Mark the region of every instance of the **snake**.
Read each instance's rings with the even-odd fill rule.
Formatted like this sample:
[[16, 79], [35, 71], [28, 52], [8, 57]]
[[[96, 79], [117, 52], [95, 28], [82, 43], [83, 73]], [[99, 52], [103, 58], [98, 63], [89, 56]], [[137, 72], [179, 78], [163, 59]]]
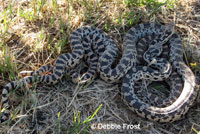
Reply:
[[[7, 83], [2, 92], [2, 105], [5, 109], [2, 114], [0, 122], [6, 121], [9, 117], [9, 110], [8, 95], [11, 90], [19, 86], [23, 86], [37, 82], [51, 84], [57, 84], [61, 79], [69, 70], [75, 68], [83, 59], [88, 65], [88, 69], [83, 73], [81, 78], [79, 73], [73, 71], [69, 73], [75, 82], [86, 83], [97, 76], [97, 73], [104, 81], [112, 83], [122, 81], [121, 94], [124, 101], [134, 112], [143, 117], [154, 121], [163, 122], [168, 122], [178, 120], [181, 116], [185, 114], [194, 101], [196, 95], [195, 84], [195, 78], [193, 72], [184, 64], [182, 57], [182, 45], [179, 36], [171, 31], [170, 27], [155, 23], [145, 23], [143, 24], [139, 24], [132, 28], [125, 34], [123, 46], [122, 56], [117, 65], [113, 64], [117, 61], [119, 50], [115, 42], [101, 30], [95, 27], [85, 26], [77, 29], [71, 33], [70, 38], [71, 43], [70, 44], [72, 51], [71, 53], [65, 53], [60, 55], [55, 61], [53, 66], [49, 65], [44, 65], [35, 71], [25, 71], [19, 72], [26, 77]], [[171, 97], [177, 99], [171, 102], [163, 108], [157, 107], [144, 102], [135, 95], [134, 90], [135, 83], [142, 79], [154, 81], [161, 81], [171, 76], [172, 68], [176, 69], [178, 73], [182, 78], [184, 86], [179, 97]], [[140, 39], [152, 35], [157, 36], [157, 38], [151, 41], [148, 49], [143, 56], [145, 60], [150, 65], [144, 66], [138, 66], [137, 63], [138, 60], [137, 55], [137, 44]], [[170, 45], [169, 61], [159, 57], [163, 49], [163, 45], [168, 41]], [[49, 72], [51, 73], [43, 74], [45, 72]]]
[[[153, 87], [152, 87], [149, 89], [147, 89], [148, 85], [149, 85], [153, 82], [151, 81], [149, 81], [143, 80], [139, 82], [137, 81], [135, 84], [135, 92], [137, 96], [145, 102], [155, 106], [164, 107], [168, 105], [173, 103], [178, 97], [181, 94], [183, 85], [182, 82], [181, 77], [180, 77], [175, 69], [173, 69], [171, 75], [170, 73], [170, 77], [166, 79], [164, 85], [168, 84], [168, 86], [170, 89], [171, 90], [169, 95], [168, 96], [165, 94], [161, 92], [159, 92]], [[144, 53], [148, 48], [149, 45], [152, 45], [147, 43], [151, 41], [156, 39], [155, 38], [152, 34], [151, 36], [148, 36], [144, 37], [138, 41], [137, 46], [137, 65], [143, 66], [146, 64], [144, 59], [143, 57]], [[164, 58], [168, 60], [169, 58], [169, 43], [167, 43], [163, 45], [163, 48], [162, 53], [160, 57]], [[167, 92], [169, 93], [169, 89]], [[167, 88], [168, 87], [164, 88], [167, 89]]]
[[[183, 52], [182, 43], [180, 38], [177, 33], [173, 33], [171, 37], [170, 37], [168, 41], [169, 43], [169, 60], [172, 66], [177, 73], [173, 73], [175, 74], [171, 76], [173, 77], [175, 75], [181, 76], [173, 80], [176, 80], [180, 82], [183, 81], [183, 87], [178, 83], [173, 83], [173, 87], [178, 89], [175, 90], [181, 90], [176, 93], [181, 93], [175, 95], [176, 100], [174, 100], [167, 105], [163, 107], [156, 106], [149, 104], [145, 102], [136, 95], [135, 88], [134, 88], [137, 82], [138, 81], [142, 79], [144, 80], [148, 80], [149, 79], [146, 74], [144, 70], [137, 69], [137, 67], [134, 67], [129, 70], [125, 76], [122, 83], [121, 94], [122, 92], [122, 97], [125, 102], [130, 108], [132, 110], [138, 114], [140, 116], [146, 119], [159, 122], [173, 122], [182, 118], [187, 112], [194, 102], [197, 95], [196, 81], [193, 73], [188, 66], [184, 63], [183, 58]], [[130, 33], [130, 40], [133, 35], [132, 42], [136, 42], [135, 36], [137, 36], [138, 29], [142, 30], [143, 29], [144, 29], [144, 25], [138, 25], [137, 29], [132, 27], [128, 33]], [[148, 31], [144, 30], [143, 31], [144, 35], [148, 36]], [[159, 44], [154, 45], [156, 51], [156, 47], [160, 47]], [[140, 71], [140, 75], [136, 75], [138, 71], [139, 73]], [[156, 81], [156, 78], [151, 80]], [[148, 66], [144, 67], [148, 69]], [[182, 90], [179, 88], [182, 87]]]

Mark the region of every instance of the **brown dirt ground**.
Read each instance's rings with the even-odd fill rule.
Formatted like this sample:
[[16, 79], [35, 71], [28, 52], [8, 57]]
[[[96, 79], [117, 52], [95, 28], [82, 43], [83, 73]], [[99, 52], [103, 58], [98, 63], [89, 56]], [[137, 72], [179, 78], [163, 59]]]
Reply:
[[[120, 85], [111, 85], [99, 79], [95, 80], [92, 84], [87, 87], [73, 85], [66, 77], [63, 81], [55, 85], [48, 86], [44, 84], [39, 84], [21, 92], [16, 91], [17, 95], [13, 95], [10, 97], [13, 114], [18, 110], [18, 115], [16, 119], [0, 126], [0, 133], [13, 133], [17, 134], [34, 133], [46, 134], [57, 133], [67, 133], [74, 128], [74, 112], [78, 118], [80, 111], [80, 121], [83, 122], [88, 116], [92, 115], [97, 108], [102, 104], [102, 106], [89, 125], [92, 123], [101, 123], [130, 124], [135, 125], [140, 124], [140, 129], [126, 130], [95, 130], [87, 129], [87, 133], [99, 133], [148, 134], [187, 134], [185, 133], [195, 134], [193, 128], [200, 133], [200, 97], [198, 97], [195, 103], [182, 120], [171, 123], [162, 123], [152, 122], [139, 117], [128, 108], [123, 102], [120, 97]], [[22, 70], [34, 70], [38, 68], [42, 65], [48, 63], [52, 64], [59, 53], [47, 49], [49, 41], [53, 45], [55, 45], [61, 37], [66, 38], [67, 42], [65, 43], [69, 44], [68, 38], [71, 32], [80, 26], [87, 25], [94, 25], [90, 21], [94, 20], [95, 12], [92, 12], [91, 18], [87, 19], [82, 16], [74, 15], [68, 20], [69, 16], [65, 14], [58, 14], [52, 25], [49, 22], [53, 21], [50, 18], [54, 11], [52, 7], [45, 6], [41, 13], [43, 17], [29, 22], [18, 16], [13, 16], [13, 18], [17, 20], [13, 23], [9, 24], [8, 31], [5, 35], [0, 34], [0, 43], [4, 42], [10, 49], [12, 60], [17, 63], [16, 73]], [[178, 2], [177, 7], [172, 9], [161, 8], [160, 12], [150, 18], [146, 17], [144, 13], [137, 23], [141, 23], [151, 21], [156, 21], [164, 23], [175, 22], [176, 31], [179, 33], [182, 39], [185, 53], [184, 58], [187, 64], [196, 62], [200, 64], [200, 2], [197, 0], [192, 0], [190, 1], [184, 0]], [[113, 17], [116, 11], [122, 10], [122, 13], [125, 9], [120, 5], [114, 4], [115, 5], [108, 8], [105, 4], [105, 9], [101, 9], [107, 16], [107, 18], [102, 15], [97, 19], [95, 25], [104, 31], [106, 22], [109, 24], [114, 26], [106, 31], [119, 45], [120, 49], [123, 41], [123, 34], [132, 26], [127, 26], [123, 24], [119, 26], [114, 24], [111, 17]], [[9, 72], [5, 72], [0, 75], [0, 90], [10, 81]], [[24, 8], [29, 8], [31, 2], [25, 0], [21, 1], [12, 2], [13, 7], [13, 11], [17, 11], [17, 5]], [[0, 8], [1, 14], [8, 6], [9, 0], [0, 1]], [[47, 37], [43, 41], [38, 43], [38, 34], [42, 29], [44, 33]], [[197, 78], [197, 86], [200, 82], [199, 73], [198, 69], [192, 68]], [[36, 42], [40, 45], [43, 44], [42, 49], [34, 53]], [[73, 11], [75, 15], [81, 6], [74, 2], [73, 9], [78, 9]], [[57, 2], [61, 10], [66, 11], [67, 5]], [[66, 45], [62, 51], [62, 53], [71, 51], [69, 45]], [[61, 20], [70, 25], [55, 25], [58, 23], [60, 24]], [[141, 9], [134, 9], [138, 11], [146, 10], [142, 6]], [[62, 33], [61, 27], [65, 30], [65, 34]], [[60, 111], [60, 119], [58, 119], [57, 115]], [[82, 125], [78, 130], [83, 128], [86, 126]], [[109, 3], [109, 1], [105, 1], [105, 3]]]

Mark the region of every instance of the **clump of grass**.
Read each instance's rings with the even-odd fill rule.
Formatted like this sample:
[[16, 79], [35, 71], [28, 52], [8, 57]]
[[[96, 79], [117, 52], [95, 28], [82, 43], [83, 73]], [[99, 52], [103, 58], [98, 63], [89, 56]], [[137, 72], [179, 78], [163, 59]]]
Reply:
[[85, 119], [85, 120], [81, 122], [80, 111], [78, 111], [78, 115], [77, 116], [75, 110], [74, 113], [74, 118], [73, 123], [74, 121], [74, 126], [68, 130], [67, 134], [68, 133], [73, 134], [85, 134], [89, 133], [88, 131], [90, 127], [90, 123], [94, 118], [94, 117], [100, 109], [102, 106], [102, 104], [101, 104], [92, 115], [87, 117], [87, 119]]
[[66, 45], [69, 39], [66, 33], [65, 34], [65, 30], [68, 28], [68, 24], [66, 24], [62, 21], [61, 21], [59, 26], [60, 28], [59, 37], [58, 41], [55, 46], [55, 49], [58, 54], [60, 54], [62, 52]]
[[2, 47], [2, 51], [0, 51], [0, 60], [1, 58], [0, 65], [0, 73], [5, 74], [3, 73], [8, 73], [10, 74], [9, 77], [11, 80], [14, 80], [15, 76], [15, 74], [17, 71], [17, 65], [15, 61], [14, 54], [13, 56], [9, 49], [9, 47], [5, 46], [2, 44], [1, 49]]
[[[7, 7], [6, 11], [5, 9], [0, 16], [0, 22], [2, 22], [2, 24], [0, 26], [0, 37], [3, 39], [5, 39], [5, 37], [7, 33], [9, 26], [9, 25], [11, 21], [8, 14], [10, 14], [11, 19], [12, 17], [12, 13], [11, 15], [12, 11], [10, 5], [8, 9]], [[4, 40], [0, 40], [1, 42], [2, 44]]]
[[28, 21], [33, 21], [35, 17], [35, 15], [33, 11], [34, 10], [26, 10], [19, 8], [18, 10], [18, 14], [23, 18]]
[[151, 18], [151, 17], [159, 12], [161, 7], [163, 6], [174, 5], [173, 2], [172, 2], [168, 0], [161, 2], [163, 1], [153, 0], [123, 0], [123, 3], [125, 6], [130, 8], [131, 7], [145, 7], [149, 13], [149, 18]]

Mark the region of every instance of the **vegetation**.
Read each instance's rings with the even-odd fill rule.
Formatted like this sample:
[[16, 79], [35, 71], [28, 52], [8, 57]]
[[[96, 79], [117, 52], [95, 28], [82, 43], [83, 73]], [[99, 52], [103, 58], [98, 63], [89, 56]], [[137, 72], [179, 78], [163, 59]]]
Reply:
[[[18, 1], [4, 0], [0, 5], [0, 88], [2, 89], [9, 82], [13, 80], [19, 79], [18, 73], [23, 70], [35, 70], [45, 64], [53, 64], [58, 55], [62, 53], [70, 52], [70, 40], [69, 42], [70, 33], [77, 28], [86, 25], [95, 26], [106, 32], [111, 38], [117, 42], [120, 49], [122, 48], [123, 36], [129, 29], [139, 23], [150, 22], [148, 21], [166, 24], [172, 22], [176, 23], [176, 29], [182, 38], [185, 52], [183, 58], [192, 69], [196, 76], [199, 84], [200, 63], [199, 59], [200, 55], [200, 50], [198, 44], [200, 39], [199, 28], [199, 22], [200, 16], [198, 0], [138, 0], [46, 0]], [[184, 121], [180, 121], [170, 124], [164, 124], [154, 123], [145, 120], [132, 113], [120, 99], [117, 85], [113, 86], [99, 80], [95, 84], [91, 84], [84, 87], [73, 85], [70, 81], [64, 80], [56, 85], [40, 85], [36, 83], [29, 87], [15, 89], [10, 95], [11, 105], [12, 120], [0, 126], [0, 132], [5, 133], [15, 133], [19, 132], [24, 133], [58, 133], [62, 134], [69, 133], [96, 133], [89, 126], [93, 123], [104, 121], [114, 123], [141, 124], [141, 130], [134, 130], [140, 133], [192, 133], [196, 134], [200, 132], [200, 116], [199, 112], [200, 108], [197, 104], [189, 111]], [[112, 131], [104, 131], [102, 130], [98, 133], [115, 133]], [[122, 130], [128, 133], [131, 130]]]

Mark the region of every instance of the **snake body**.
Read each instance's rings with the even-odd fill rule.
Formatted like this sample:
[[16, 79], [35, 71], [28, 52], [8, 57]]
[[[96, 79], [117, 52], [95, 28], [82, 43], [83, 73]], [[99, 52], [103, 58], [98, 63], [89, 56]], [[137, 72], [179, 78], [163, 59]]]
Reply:
[[[19, 80], [8, 83], [3, 90], [2, 95], [2, 104], [5, 109], [0, 120], [3, 122], [9, 117], [8, 93], [13, 89], [20, 85], [30, 84], [36, 81], [49, 84], [56, 84], [70, 68], [71, 70], [83, 60], [88, 64], [88, 70], [82, 75], [81, 79], [79, 78], [80, 74], [74, 72], [70, 75], [80, 83], [85, 83], [95, 77], [98, 72], [103, 80], [113, 83], [123, 79], [121, 92], [124, 100], [131, 108], [134, 111], [141, 116], [155, 121], [166, 122], [175, 121], [185, 114], [193, 102], [196, 94], [195, 85], [195, 78], [192, 72], [185, 64], [182, 59], [182, 45], [180, 39], [177, 34], [173, 34], [170, 28], [163, 25], [151, 23], [137, 25], [129, 30], [124, 37], [124, 45], [123, 54], [118, 64], [114, 67], [113, 64], [118, 58], [118, 49], [114, 41], [97, 28], [91, 27], [83, 27], [79, 28], [72, 33], [70, 38], [72, 53], [66, 53], [59, 56], [56, 60], [53, 67], [49, 65], [45, 65], [35, 71], [24, 71], [20, 74], [27, 76]], [[183, 79], [184, 86], [180, 96], [172, 97], [169, 98], [178, 98], [174, 101], [168, 101], [168, 103], [162, 103], [162, 105], [167, 107], [162, 108], [150, 105], [140, 100], [136, 95], [134, 91], [135, 83], [142, 79], [153, 81], [163, 80], [171, 76], [170, 75], [173, 67]], [[140, 39], [151, 35], [159, 37], [150, 42], [151, 45], [145, 53], [144, 51], [144, 59], [150, 65], [146, 66], [137, 66], [138, 59], [137, 54], [137, 44]], [[159, 57], [163, 49], [163, 45], [169, 40], [165, 38], [169, 38], [170, 50], [169, 57], [169, 61]], [[42, 73], [51, 71], [50, 74], [43, 75]]]
[[[97, 66], [98, 58], [97, 56], [102, 54], [105, 50], [106, 41], [107, 42], [112, 42], [112, 40], [108, 37], [100, 30], [96, 28], [92, 27], [81, 27], [83, 28], [79, 28], [73, 32], [72, 32], [70, 37], [72, 53], [65, 53], [59, 56], [56, 60], [53, 67], [49, 65], [45, 65], [39, 68], [38, 70], [34, 71], [22, 71], [20, 75], [27, 76], [19, 80], [13, 81], [7, 84], [4, 88], [2, 92], [2, 105], [5, 109], [2, 115], [0, 122], [4, 122], [9, 116], [9, 110], [8, 95], [10, 91], [18, 86], [23, 86], [27, 84], [30, 84], [37, 81], [38, 82], [50, 84], [54, 84], [58, 82], [68, 70], [74, 67], [79, 64], [82, 59], [85, 59], [87, 63], [88, 61], [89, 66], [88, 70], [85, 73], [82, 82], [88, 81], [94, 77], [97, 71]], [[51, 71], [53, 73], [45, 75], [41, 74], [47, 71]], [[74, 73], [72, 77], [76, 77], [73, 79], [78, 79], [76, 73]], [[116, 51], [119, 49], [115, 49]]]
[[[195, 77], [190, 68], [186, 66], [184, 62], [182, 57], [183, 53], [181, 41], [179, 36], [175, 33], [174, 33], [169, 40], [170, 49], [169, 58], [170, 63], [172, 63], [172, 66], [177, 72], [181, 77], [182, 80], [184, 84], [181, 94], [177, 97], [175, 101], [167, 106], [165, 107], [161, 107], [153, 106], [144, 102], [136, 96], [134, 89], [135, 82], [141, 79], [147, 79], [141, 75], [136, 78], [135, 73], [138, 71], [134, 67], [128, 71], [128, 72], [123, 80], [122, 85], [122, 94], [123, 98], [132, 110], [142, 117], [143, 117], [150, 120], [161, 122], [172, 122], [179, 119], [183, 116], [185, 115], [185, 114], [193, 103], [196, 97], [197, 93], [197, 91], [195, 87]], [[135, 28], [134, 28], [129, 31], [135, 31]], [[144, 28], [140, 26], [139, 26], [142, 30]], [[131, 34], [132, 36], [136, 36], [137, 35]], [[181, 86], [179, 85], [176, 87], [178, 88]], [[135, 42], [134, 38], [132, 42]], [[135, 32], [130, 32], [133, 33]]]
[[[143, 80], [139, 82], [137, 80], [135, 83], [134, 89], [136, 95], [144, 102], [154, 106], [161, 107], [165, 107], [171, 104], [178, 98], [182, 91], [183, 86], [181, 77], [180, 76], [174, 68], [172, 68], [172, 72], [168, 78], [164, 81], [169, 85], [171, 91], [168, 97], [160, 92], [159, 92], [154, 88], [149, 88], [151, 89], [147, 90], [148, 85], [149, 85], [153, 82], [148, 80]], [[148, 50], [149, 43], [147, 42], [152, 42], [150, 41], [155, 40], [155, 37], [151, 35], [152, 36], [147, 36], [139, 40], [137, 44], [137, 65], [142, 66], [148, 65], [146, 64], [143, 57], [145, 52]], [[169, 43], [167, 43], [163, 45], [162, 52], [160, 56], [163, 59], [169, 60]]]

